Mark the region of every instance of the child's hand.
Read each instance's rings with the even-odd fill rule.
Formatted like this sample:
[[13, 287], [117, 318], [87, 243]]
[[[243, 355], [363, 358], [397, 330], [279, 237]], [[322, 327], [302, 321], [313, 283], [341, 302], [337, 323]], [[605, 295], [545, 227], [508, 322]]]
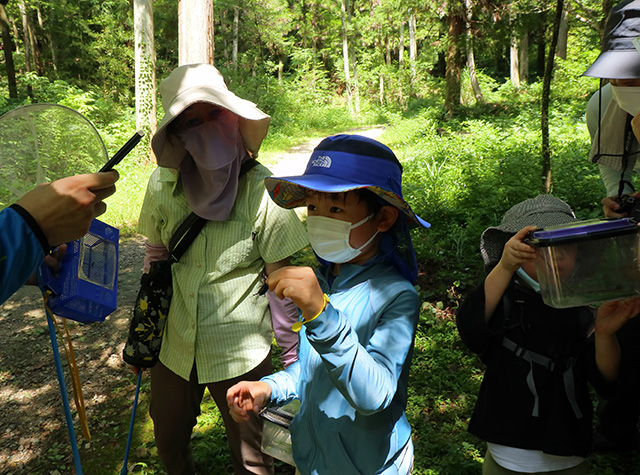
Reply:
[[324, 295], [313, 270], [309, 267], [287, 266], [278, 269], [270, 274], [266, 281], [269, 286], [269, 290], [273, 291], [279, 299], [289, 298], [300, 308], [305, 319], [311, 319], [319, 313], [325, 304], [324, 299]]
[[515, 273], [524, 263], [535, 260], [536, 256], [536, 250], [523, 242], [528, 233], [535, 230], [537, 226], [527, 226], [514, 235], [504, 246], [503, 253], [498, 265], [502, 267], [511, 273]]
[[619, 301], [604, 302], [598, 309], [596, 315], [596, 334], [603, 336], [612, 336], [631, 318], [635, 317], [640, 311], [640, 297]]
[[[50, 269], [53, 274], [57, 274], [60, 270], [62, 260], [66, 254], [67, 244], [62, 244], [56, 247], [58, 248], [53, 253], [45, 256], [44, 263]], [[38, 285], [38, 271], [36, 271], [29, 279], [24, 285]]]
[[227, 389], [227, 402], [232, 418], [238, 423], [247, 421], [249, 418], [248, 411], [253, 411], [257, 413], [266, 405], [270, 398], [271, 394], [271, 388], [267, 383], [259, 381], [243, 381]]

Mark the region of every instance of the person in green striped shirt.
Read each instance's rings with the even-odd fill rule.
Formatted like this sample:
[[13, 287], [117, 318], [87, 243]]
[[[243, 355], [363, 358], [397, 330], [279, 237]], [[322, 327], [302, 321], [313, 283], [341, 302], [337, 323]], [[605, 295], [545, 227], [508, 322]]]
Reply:
[[[173, 294], [158, 364], [151, 369], [151, 413], [159, 456], [170, 475], [195, 473], [190, 446], [190, 436], [198, 415], [204, 390], [208, 388], [220, 411], [226, 428], [235, 473], [273, 474], [273, 460], [260, 452], [261, 423], [257, 415], [247, 426], [233, 423], [225, 400], [227, 388], [244, 379], [257, 380], [272, 372], [271, 349], [273, 330], [268, 298], [259, 294], [265, 275], [289, 263], [289, 257], [308, 244], [305, 230], [295, 212], [282, 209], [270, 200], [262, 182], [271, 172], [259, 163], [241, 174], [241, 165], [254, 159], [267, 131], [270, 118], [252, 103], [238, 97], [228, 90], [220, 73], [209, 64], [179, 66], [159, 85], [165, 114], [151, 143], [159, 165], [150, 178], [138, 225], [139, 232], [147, 237], [145, 262], [168, 257], [166, 247], [175, 229], [191, 211], [209, 220], [180, 261], [172, 266]], [[298, 309], [290, 304], [287, 318], [293, 322], [298, 319]], [[298, 342], [295, 335], [289, 341]]]

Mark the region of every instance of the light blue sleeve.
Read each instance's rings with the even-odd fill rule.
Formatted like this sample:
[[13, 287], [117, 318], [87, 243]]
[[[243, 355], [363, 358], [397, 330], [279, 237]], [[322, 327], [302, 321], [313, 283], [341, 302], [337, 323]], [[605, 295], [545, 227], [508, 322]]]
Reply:
[[29, 226], [17, 212], [9, 207], [0, 211], [0, 304], [5, 301], [24, 284], [44, 261], [44, 252], [41, 244]]
[[266, 382], [271, 388], [271, 395], [270, 402], [275, 405], [280, 406], [294, 399], [299, 398], [298, 391], [298, 383], [300, 375], [300, 361], [295, 361], [284, 370], [262, 378], [260, 381]]
[[419, 300], [416, 292], [412, 288], [397, 293], [393, 299], [385, 303], [384, 307], [378, 315], [373, 315], [377, 322], [367, 343], [361, 344], [347, 317], [337, 310], [329, 303], [322, 316], [306, 324], [306, 333], [310, 343], [319, 354], [332, 382], [353, 408], [365, 415], [379, 412], [390, 406], [395, 396], [399, 381], [413, 344], [419, 312]]

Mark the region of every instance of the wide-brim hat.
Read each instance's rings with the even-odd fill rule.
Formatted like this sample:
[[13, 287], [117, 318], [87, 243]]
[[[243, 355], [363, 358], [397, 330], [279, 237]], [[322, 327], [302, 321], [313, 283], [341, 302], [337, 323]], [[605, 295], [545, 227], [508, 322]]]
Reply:
[[515, 205], [506, 212], [499, 226], [486, 228], [481, 237], [480, 248], [483, 260], [488, 270], [497, 264], [501, 258], [505, 243], [519, 231], [527, 226], [533, 225], [541, 229], [551, 226], [561, 225], [577, 221], [576, 217], [571, 208], [566, 202], [547, 194], [542, 194]]
[[427, 228], [431, 225], [416, 215], [407, 202], [403, 199], [401, 182], [402, 168], [391, 149], [377, 141], [364, 136], [340, 134], [324, 139], [313, 151], [304, 173], [298, 176], [270, 177], [265, 178], [265, 185], [275, 203], [284, 208], [291, 209], [305, 204], [305, 189], [329, 193], [344, 192], [364, 188], [368, 189], [399, 210], [405, 215], [410, 226], [422, 226]]
[[[207, 64], [192, 64], [181, 66], [175, 69], [161, 82], [159, 89], [162, 99], [162, 105], [165, 113], [151, 142], [152, 148], [159, 163], [166, 161], [176, 161], [176, 157], [187, 153], [182, 144], [173, 134], [167, 134], [167, 126], [187, 108], [195, 103], [202, 102], [215, 104], [228, 110], [238, 116], [240, 133], [245, 147], [251, 156], [255, 157], [268, 130], [270, 117], [259, 109], [254, 103], [236, 96], [233, 92], [229, 91], [221, 74], [214, 66]], [[162, 160], [166, 156], [167, 160]]]
[[633, 40], [640, 36], [640, 0], [625, 0], [612, 8], [606, 22], [601, 53], [591, 66], [587, 69], [583, 75], [593, 77], [615, 79], [629, 79], [640, 78], [640, 53], [633, 44]]

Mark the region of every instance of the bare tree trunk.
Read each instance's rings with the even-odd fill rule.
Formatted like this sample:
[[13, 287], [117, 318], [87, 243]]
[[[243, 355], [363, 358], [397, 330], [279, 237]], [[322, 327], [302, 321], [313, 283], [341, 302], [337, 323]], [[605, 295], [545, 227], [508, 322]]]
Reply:
[[13, 42], [10, 30], [9, 22], [4, 5], [0, 4], [0, 25], [2, 32], [3, 51], [4, 53], [9, 93], [9, 98], [18, 98], [17, 90], [15, 68], [13, 60], [13, 51], [12, 53]]
[[450, 115], [460, 105], [461, 83], [461, 53], [460, 42], [464, 27], [464, 18], [460, 9], [450, 3], [448, 15], [448, 31], [449, 45], [447, 51], [445, 81], [446, 86], [445, 101], [445, 107]]
[[[134, 14], [135, 60], [135, 81], [136, 129], [145, 131], [148, 137], [156, 133], [157, 127], [156, 78], [153, 12], [152, 0], [134, 0], [133, 4]], [[154, 152], [149, 148], [151, 160]]]
[[[33, 55], [34, 53], [30, 39], [31, 35], [31, 30], [25, 3], [24, 0], [20, 0], [19, 5], [23, 27], [23, 38], [25, 61], [25, 72], [29, 72], [33, 71]], [[33, 98], [33, 90], [30, 84], [27, 87], [27, 93], [29, 97]]]
[[32, 44], [30, 40], [31, 33], [30, 22], [29, 23], [25, 2], [24, 0], [20, 0], [19, 5], [20, 10], [23, 29], [23, 42], [24, 46], [25, 66], [25, 71], [30, 73], [33, 69], [33, 53]]
[[470, 80], [476, 102], [481, 103], [485, 103], [476, 74], [473, 44], [473, 35], [471, 31], [471, 0], [465, 0], [466, 14], [466, 22], [465, 22], [467, 41], [467, 51], [466, 49], [467, 57], [467, 65], [469, 70]]
[[398, 55], [398, 59], [399, 67], [402, 68], [404, 64], [404, 51], [405, 47], [404, 42], [404, 23], [400, 21], [399, 34]]
[[43, 20], [41, 10], [39, 6], [37, 6], [36, 9], [39, 27], [44, 33], [51, 52], [51, 62], [52, 68], [56, 77], [58, 77], [57, 60], [57, 49], [56, 44], [51, 34], [50, 30]]
[[411, 70], [411, 74], [412, 82], [416, 80], [417, 74], [417, 52], [416, 29], [416, 21], [415, 12], [411, 11], [409, 15], [409, 19], [408, 23], [409, 29], [409, 54]]
[[529, 35], [527, 30], [523, 35], [520, 41], [520, 50], [519, 73], [521, 82], [528, 82], [529, 58]]
[[559, 32], [558, 37], [558, 44], [556, 53], [557, 57], [561, 59], [566, 60], [567, 56], [567, 52], [568, 32], [569, 28], [568, 19], [568, 13], [565, 8], [563, 12], [560, 24]]
[[389, 35], [385, 35], [385, 64], [390, 67], [391, 61], [391, 48], [390, 39]]
[[233, 70], [236, 71], [238, 70], [238, 57], [239, 35], [239, 15], [240, 9], [237, 5], [234, 9], [233, 37], [233, 45], [232, 58]]
[[198, 63], [214, 64], [214, 37], [213, 0], [178, 0], [178, 7], [179, 65]]
[[512, 84], [515, 88], [520, 88], [519, 63], [519, 54], [517, 37], [514, 35], [511, 36], [510, 51], [510, 80]]
[[357, 62], [355, 52], [353, 48], [353, 40], [351, 43], [351, 54], [353, 69], [353, 98], [355, 115], [357, 116], [360, 114], [359, 93], [359, 86], [358, 75]]
[[551, 79], [552, 79], [556, 49], [558, 42], [558, 38], [564, 7], [564, 0], [557, 0], [555, 20], [553, 26], [553, 32], [552, 39], [548, 54], [543, 83], [541, 111], [542, 154], [542, 185], [545, 193], [550, 193], [551, 189], [551, 157], [549, 139], [549, 124], [548, 120], [549, 110]]
[[350, 70], [349, 48], [348, 37], [348, 25], [347, 12], [349, 11], [348, 0], [342, 0], [341, 3], [342, 38], [343, 65], [343, 69], [345, 77], [345, 92], [348, 106], [351, 113], [353, 116], [354, 112], [352, 98]]
[[519, 62], [518, 40], [515, 29], [512, 13], [510, 13], [510, 33], [511, 37], [510, 46], [510, 79], [512, 84], [515, 88], [519, 88], [520, 86], [519, 65], [518, 60]]

